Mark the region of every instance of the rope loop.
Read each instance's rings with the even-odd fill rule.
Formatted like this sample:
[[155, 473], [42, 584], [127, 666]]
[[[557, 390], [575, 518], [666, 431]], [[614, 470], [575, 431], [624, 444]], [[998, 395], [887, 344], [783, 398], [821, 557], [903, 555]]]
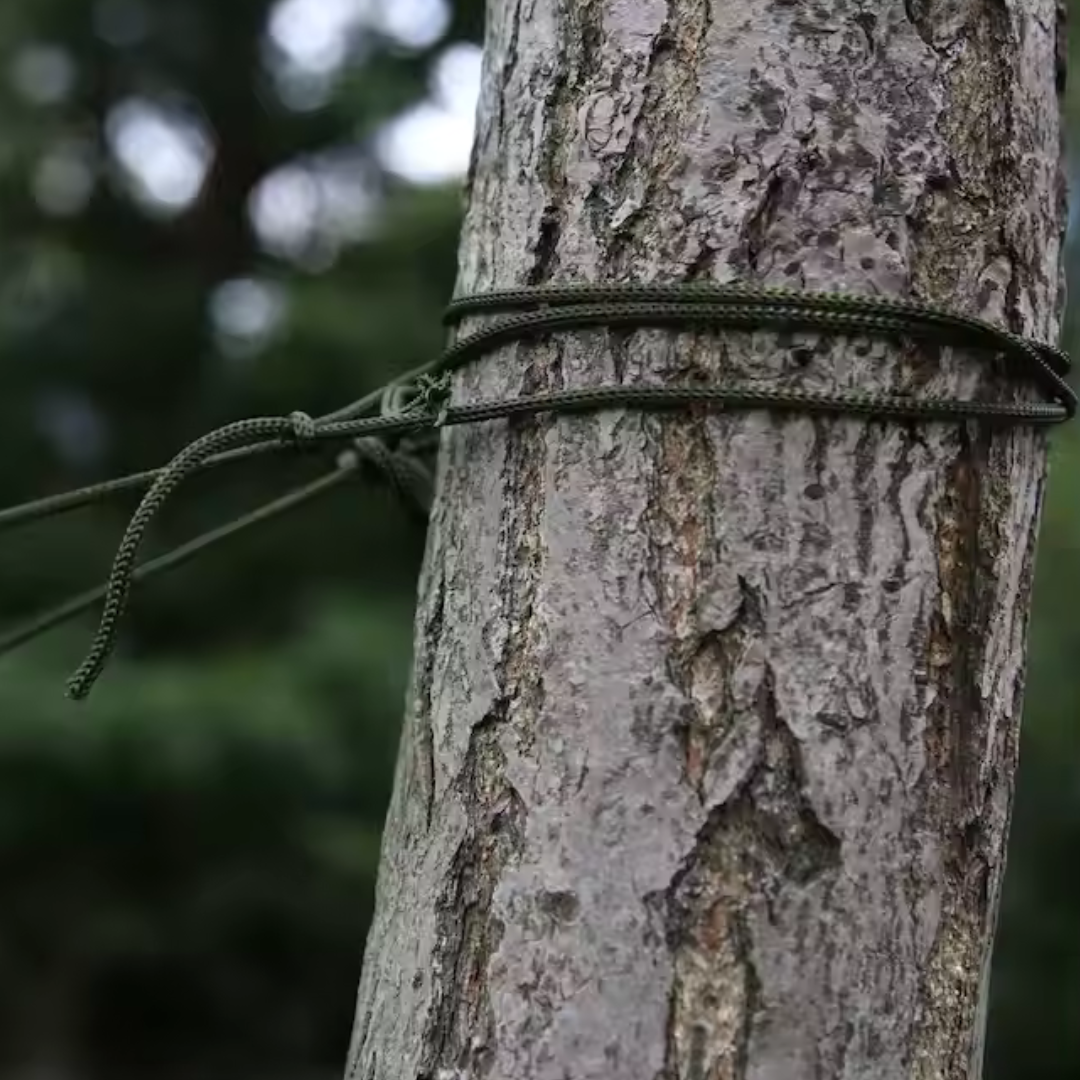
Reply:
[[[0, 513], [0, 526], [65, 511], [131, 487], [152, 484], [125, 532], [106, 589], [102, 619], [86, 659], [68, 684], [71, 697], [85, 698], [112, 650], [130, 586], [145, 575], [135, 563], [136, 550], [152, 517], [183, 479], [209, 466], [267, 451], [302, 449], [318, 441], [347, 440], [350, 447], [338, 459], [340, 475], [368, 462], [426, 517], [432, 499], [433, 477], [423, 458], [436, 450], [441, 427], [550, 412], [579, 412], [613, 408], [667, 409], [701, 403], [710, 409], [864, 417], [868, 422], [917, 421], [928, 423], [980, 422], [1044, 427], [1070, 419], [1077, 411], [1077, 396], [1066, 380], [1071, 362], [1063, 351], [980, 320], [907, 300], [842, 293], [812, 293], [735, 284], [578, 284], [502, 290], [453, 299], [443, 319], [450, 326], [467, 316], [500, 314], [486, 326], [451, 343], [441, 356], [338, 411], [314, 419], [305, 412], [236, 422], [196, 440], [165, 467]], [[825, 393], [742, 385], [612, 385], [550, 392], [503, 401], [450, 404], [452, 372], [498, 348], [573, 330], [666, 329], [678, 331], [757, 330], [803, 330], [919, 341], [979, 351], [1005, 362], [1005, 374], [1042, 392], [1049, 401], [975, 399], [860, 392]], [[80, 598], [62, 608], [62, 616], [37, 621], [45, 628], [86, 608]], [[23, 643], [39, 631], [32, 629], [0, 639], [0, 653], [8, 640]], [[259, 509], [248, 518], [264, 521], [268, 513]]]

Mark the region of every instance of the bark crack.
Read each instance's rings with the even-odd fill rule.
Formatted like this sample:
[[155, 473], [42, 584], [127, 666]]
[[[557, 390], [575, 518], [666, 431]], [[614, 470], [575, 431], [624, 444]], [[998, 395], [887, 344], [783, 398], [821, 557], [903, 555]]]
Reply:
[[493, 1037], [487, 975], [488, 964], [502, 937], [502, 926], [491, 915], [492, 897], [508, 862], [519, 857], [523, 847], [526, 812], [522, 799], [504, 777], [505, 758], [498, 745], [499, 729], [506, 723], [506, 701], [499, 703], [472, 730], [463, 770], [453, 785], [469, 817], [466, 833], [454, 853], [444, 887], [436, 901], [437, 943], [432, 963], [433, 1005], [425, 1023], [421, 1064], [417, 1077], [437, 1078], [444, 1069], [457, 1069], [480, 1080], [489, 1075], [493, 1062]]
[[417, 721], [419, 728], [418, 746], [424, 774], [425, 802], [425, 827], [428, 832], [431, 828], [436, 798], [435, 748], [432, 720], [433, 701], [434, 667], [444, 626], [446, 591], [445, 573], [441, 567], [437, 571], [436, 593], [430, 618], [426, 624], [423, 645], [424, 657], [419, 676], [420, 699], [421, 707]]
[[757, 205], [745, 222], [741, 234], [745, 263], [752, 272], [758, 270], [758, 261], [766, 246], [768, 231], [776, 218], [781, 201], [784, 184], [782, 176], [774, 168], [766, 176], [762, 195]]
[[[437, 801], [423, 809], [423, 730], [411, 723], [398, 770], [357, 1017], [365, 1032], [354, 1069], [501, 1080], [558, 1080], [579, 1064], [625, 1079], [699, 1080], [853, 1075], [962, 1080], [1000, 884], [1023, 680], [1023, 637], [1044, 445], [1029, 432], [959, 433], [959, 427], [691, 412], [498, 422], [450, 435], [428, 561], [459, 565], [470, 580], [423, 587], [417, 637], [442, 633], [437, 661], [416, 650], [417, 692], [433, 662]], [[458, 293], [530, 281], [676, 280], [712, 276], [918, 298], [1050, 338], [1056, 326], [1062, 229], [1051, 15], [999, 0], [963, 4], [910, 0], [895, 26], [868, 0], [839, 7], [763, 0], [740, 6], [693, 0], [516, 0], [493, 8], [473, 194], [463, 235]], [[658, 385], [705, 377], [813, 390], [994, 395], [1003, 387], [969, 354], [827, 335], [651, 333], [573, 335], [510, 346], [470, 373], [467, 390], [485, 399], [593, 383], [600, 372]]]
[[500, 136], [504, 133], [505, 111], [506, 105], [512, 98], [510, 91], [510, 83], [517, 65], [522, 17], [522, 0], [511, 0], [511, 28], [499, 75], [499, 92], [495, 100], [497, 112], [495, 127]]
[[807, 776], [801, 746], [779, 713], [773, 668], [766, 662], [758, 692], [757, 714], [761, 719], [763, 736], [756, 762], [728, 800], [712, 809], [664, 895], [662, 906], [666, 940], [673, 957], [675, 974], [666, 1027], [665, 1064], [657, 1080], [720, 1076], [745, 1080], [751, 1059], [750, 1047], [761, 1008], [762, 986], [755, 958], [758, 945], [751, 925], [761, 913], [774, 923], [773, 905], [790, 888], [804, 888], [820, 878], [835, 877], [841, 866], [841, 839], [822, 823], [806, 796]]
[[682, 134], [691, 104], [700, 98], [700, 66], [713, 20], [711, 0], [667, 0], [664, 20], [653, 38], [644, 67], [644, 95], [634, 115], [626, 148], [613, 166], [605, 166], [602, 179], [589, 194], [595, 208], [633, 206], [613, 227], [602, 223], [597, 233], [607, 233], [605, 244], [606, 258], [617, 277], [629, 272], [644, 236], [658, 233], [657, 224], [669, 210], [668, 175], [677, 165]]
[[930, 48], [936, 52], [937, 48], [935, 43], [933, 23], [930, 18], [930, 0], [904, 0], [904, 9], [908, 20], [922, 41]]

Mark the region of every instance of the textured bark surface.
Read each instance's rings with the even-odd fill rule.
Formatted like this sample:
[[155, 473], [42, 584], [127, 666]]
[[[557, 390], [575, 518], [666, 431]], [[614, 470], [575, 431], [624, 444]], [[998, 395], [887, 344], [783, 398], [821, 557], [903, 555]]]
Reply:
[[[979, 1030], [1016, 765], [1029, 593], [1045, 466], [1043, 437], [1031, 432], [748, 414], [612, 412], [484, 424], [445, 432], [416, 626], [414, 670], [347, 1075], [368, 1080], [964, 1080], [980, 1073]], [[493, 0], [458, 291], [563, 281], [736, 281], [916, 297], [1054, 341], [1062, 298], [1063, 192], [1055, 79], [1055, 0], [819, 0]], [[981, 356], [812, 334], [587, 331], [504, 349], [455, 377], [455, 402], [601, 383], [727, 378], [771, 387], [969, 394], [1012, 392]]]

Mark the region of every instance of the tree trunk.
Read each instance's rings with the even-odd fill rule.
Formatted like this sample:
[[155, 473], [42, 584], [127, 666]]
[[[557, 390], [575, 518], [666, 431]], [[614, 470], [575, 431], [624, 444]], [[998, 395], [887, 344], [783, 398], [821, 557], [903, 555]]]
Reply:
[[[1031, 430], [795, 416], [617, 411], [482, 424], [445, 431], [416, 624], [414, 670], [347, 1075], [374, 1080], [965, 1080], [980, 1075], [983, 1007], [1015, 773], [1032, 566], [1045, 474], [1045, 438]], [[1063, 185], [1055, 91], [1055, 0], [891, 0], [868, 6], [836, 0], [490, 0], [482, 93], [458, 292], [553, 282], [715, 280], [912, 297], [1055, 341], [1062, 298]], [[504, 348], [455, 377], [455, 403], [603, 383], [675, 383], [696, 375], [771, 387], [952, 394], [1013, 393], [982, 357], [963, 351], [815, 334], [583, 331]]]

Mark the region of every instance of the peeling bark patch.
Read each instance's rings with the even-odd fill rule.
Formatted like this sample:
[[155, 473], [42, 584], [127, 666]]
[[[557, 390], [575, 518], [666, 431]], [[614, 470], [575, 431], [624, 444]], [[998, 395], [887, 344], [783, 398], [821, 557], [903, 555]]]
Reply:
[[904, 9], [910, 23], [924, 43], [933, 48], [935, 43], [933, 25], [928, 18], [929, 12], [929, 5], [928, 0], [904, 0]]
[[870, 488], [870, 481], [874, 464], [874, 442], [871, 429], [868, 425], [861, 433], [854, 451], [855, 463], [853, 479], [860, 496], [859, 501], [857, 537], [858, 568], [863, 575], [869, 575], [872, 555], [873, 528], [875, 513], [874, 498]]
[[694, 633], [685, 645], [686, 664], [675, 683], [688, 698], [684, 718], [677, 729], [682, 744], [686, 778], [691, 783], [702, 806], [707, 804], [709, 793], [708, 777], [717, 760], [722, 760], [729, 738], [745, 738], [753, 728], [752, 702], [745, 700], [744, 683], [757, 665], [751, 658], [754, 644], [765, 633], [760, 599], [747, 581], [736, 575], [734, 591], [727, 587], [729, 576], [721, 571], [720, 584], [704, 582], [697, 589], [691, 616]]
[[718, 696], [728, 692], [722, 672], [727, 646], [715, 631], [703, 631], [696, 620], [702, 583], [711, 573], [715, 541], [711, 531], [715, 484], [715, 455], [708, 434], [708, 417], [671, 422], [667, 417], [655, 423], [656, 455], [653, 474], [654, 496], [647, 534], [649, 549], [646, 571], [655, 597], [656, 609], [664, 621], [672, 643], [667, 663], [668, 678], [684, 699], [687, 719], [680, 727], [684, 745], [686, 778], [702, 797], [701, 783], [721, 712]]
[[[508, 704], [507, 716], [515, 721], [515, 730], [526, 745], [533, 738], [535, 721], [543, 705], [544, 693], [542, 669], [530, 659], [536, 649], [540, 631], [535, 604], [537, 584], [543, 560], [539, 526], [543, 512], [543, 486], [541, 482], [544, 453], [544, 431], [551, 421], [530, 419], [517, 424], [506, 459], [504, 490], [517, 493], [504, 510], [501, 542], [504, 550], [510, 553], [506, 563], [511, 568], [500, 583], [501, 614], [508, 629], [507, 642], [497, 676]], [[534, 363], [527, 366], [524, 383], [525, 393], [532, 393], [549, 385], [550, 373], [544, 372]]]
[[[524, 846], [525, 804], [505, 777], [506, 757], [499, 744], [505, 729], [512, 729], [527, 754], [535, 734], [535, 723], [544, 705], [544, 685], [540, 667], [529, 659], [537, 652], [540, 631], [535, 604], [536, 586], [542, 567], [539, 524], [543, 511], [541, 472], [544, 451], [543, 420], [511, 421], [510, 445], [504, 460], [503, 490], [513, 493], [502, 508], [499, 544], [504, 562], [514, 568], [500, 580], [498, 616], [507, 630], [494, 674], [500, 691], [486, 717], [472, 728], [464, 764], [451, 786], [468, 819], [465, 836], [458, 846], [436, 905], [437, 941], [432, 1009], [426, 1024], [424, 1064], [434, 1079], [441, 1069], [458, 1068], [477, 1078], [486, 1076], [493, 1063], [492, 1011], [488, 998], [488, 965], [501, 940], [501, 927], [491, 914], [492, 898], [510, 860], [519, 858]], [[522, 384], [526, 393], [549, 384], [551, 345], [519, 348], [515, 362], [524, 365]]]
[[1004, 769], [1015, 763], [1016, 729], [1004, 734], [1005, 751], [988, 745], [991, 720], [977, 677], [984, 664], [983, 640], [976, 628], [986, 625], [1000, 605], [996, 567], [1003, 545], [1014, 542], [995, 527], [1006, 512], [994, 488], [1002, 482], [1003, 470], [992, 463], [1003, 448], [993, 449], [986, 434], [965, 434], [937, 504], [937, 540], [940, 602], [929, 627], [928, 662], [934, 703], [928, 708], [925, 735], [927, 769], [924, 779], [924, 815], [919, 829], [931, 829], [944, 839], [940, 928], [926, 964], [914, 1052], [913, 1076], [920, 1080], [943, 1075], [967, 1076], [974, 1041], [982, 1037], [975, 1020], [988, 951], [987, 926], [991, 924], [1001, 868], [994, 855], [998, 839], [987, 821], [989, 793], [983, 768], [983, 753], [998, 759]]
[[[774, 219], [783, 189], [783, 178], [774, 174], [766, 181], [761, 199], [756, 209], [746, 221], [742, 231], [743, 258], [748, 269], [755, 272], [758, 268], [758, 260], [764, 248], [769, 229]], [[828, 242], [819, 237], [818, 243], [822, 244]]]
[[927, 967], [917, 1025], [919, 1034], [913, 1055], [911, 1080], [936, 1080], [940, 1077], [967, 1077], [973, 1038], [981, 1034], [973, 1031], [984, 957], [984, 928], [982, 920], [960, 907], [944, 912], [944, 928], [936, 943]]
[[865, 36], [867, 52], [872, 55], [875, 50], [875, 40], [874, 36], [877, 23], [877, 16], [871, 12], [862, 11], [855, 14], [853, 18], [855, 22], [860, 28]]
[[[542, 133], [537, 154], [536, 169], [548, 194], [539, 222], [539, 234], [535, 241], [532, 265], [525, 278], [526, 283], [533, 286], [545, 283], [558, 268], [558, 246], [565, 226], [567, 185], [566, 178], [568, 155], [575, 118], [573, 85], [574, 71], [569, 65], [556, 65], [553, 76], [550, 63], [534, 71], [534, 77], [542, 86], [532, 88], [532, 95], [543, 102], [541, 114]], [[587, 16], [584, 4], [578, 17], [583, 19]], [[581, 35], [571, 35], [583, 41]]]
[[764, 1008], [761, 977], [755, 962], [754, 924], [780, 897], [836, 875], [841, 865], [839, 839], [817, 819], [803, 792], [803, 768], [799, 746], [777, 717], [769, 670], [759, 690], [767, 729], [759, 760], [737, 797], [714, 809], [665, 897], [666, 936], [676, 964], [668, 1022], [664, 1080], [688, 1080], [695, 1076], [711, 1080], [745, 1080], [755, 1026]]
[[433, 1004], [423, 1039], [424, 1053], [420, 1074], [437, 1077], [443, 1069], [456, 1068], [476, 1078], [488, 1077], [492, 1063], [493, 1033], [490, 1029], [487, 975], [488, 962], [501, 941], [501, 927], [491, 917], [492, 896], [508, 862], [521, 854], [526, 811], [518, 794], [501, 779], [506, 760], [498, 746], [499, 717], [493, 716], [490, 721], [474, 728], [463, 772], [454, 783], [463, 804], [469, 808], [469, 827], [452, 860], [443, 891], [436, 901], [437, 946], [433, 958]]
[[712, 756], [726, 734], [738, 721], [734, 704], [733, 688], [742, 636], [737, 626], [721, 633], [709, 632], [703, 636], [690, 658], [687, 690], [694, 707], [687, 710], [687, 719], [680, 727], [687, 780], [692, 784], [702, 805], [706, 804], [705, 776]]
[[979, 666], [980, 640], [974, 632], [985, 581], [979, 545], [979, 525], [984, 509], [981, 503], [981, 478], [986, 467], [984, 440], [965, 436], [938, 505], [938, 529], [939, 609], [933, 617], [928, 651], [936, 700], [930, 711], [926, 731], [928, 758], [938, 775], [938, 791], [951, 793], [959, 805], [942, 809], [943, 818], [955, 820], [957, 811], [966, 818], [971, 802], [975, 763], [965, 760], [965, 750], [972, 745], [964, 725], [979, 726], [983, 707], [974, 675]]
[[422, 658], [418, 676], [416, 696], [420, 703], [420, 711], [415, 720], [420, 727], [420, 733], [415, 740], [423, 767], [414, 771], [423, 776], [426, 789], [425, 798], [425, 814], [426, 826], [430, 831], [436, 795], [435, 754], [432, 721], [432, 689], [434, 682], [434, 664], [442, 632], [445, 612], [446, 587], [445, 574], [439, 570], [435, 596], [422, 641]]
[[804, 886], [820, 875], [839, 868], [840, 839], [819, 820], [806, 796], [806, 769], [800, 744], [778, 715], [773, 672], [767, 665], [759, 692], [759, 711], [764, 727], [764, 749], [759, 773], [755, 774], [750, 784], [756, 808], [761, 820], [758, 831], [770, 853], [770, 862], [784, 880]]
[[573, 921], [580, 909], [580, 903], [576, 895], [572, 892], [563, 890], [545, 892], [540, 894], [537, 905], [540, 912], [549, 918], [554, 926]]
[[499, 76], [499, 91], [495, 98], [497, 113], [495, 126], [501, 135], [504, 129], [505, 106], [511, 99], [510, 90], [518, 59], [518, 44], [520, 37], [523, 0], [512, 0], [508, 6], [511, 28]]
[[534, 264], [528, 275], [527, 284], [531, 286], [538, 286], [545, 282], [557, 267], [557, 248], [562, 226], [561, 215], [557, 206], [553, 202], [545, 208], [540, 225], [540, 235], [536, 247]]
[[644, 96], [635, 113], [626, 149], [605, 168], [593, 190], [602, 191], [605, 203], [614, 208], [633, 206], [633, 213], [603, 224], [597, 234], [605, 238], [606, 258], [616, 275], [631, 273], [641, 253], [642, 238], [667, 233], [669, 229], [656, 227], [676, 210], [676, 202], [668, 192], [668, 176], [679, 169], [683, 156], [682, 146], [688, 123], [692, 123], [699, 109], [698, 67], [705, 53], [705, 41], [712, 24], [712, 0], [667, 0], [666, 18], [654, 38], [644, 66]]

